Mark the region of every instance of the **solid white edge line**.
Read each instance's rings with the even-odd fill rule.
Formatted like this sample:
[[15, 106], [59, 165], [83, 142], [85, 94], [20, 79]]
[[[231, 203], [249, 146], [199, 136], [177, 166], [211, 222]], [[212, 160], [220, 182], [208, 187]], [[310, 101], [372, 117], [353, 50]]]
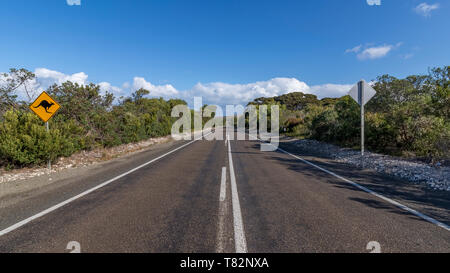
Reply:
[[113, 182], [146, 166], [154, 162], [187, 146], [195, 142], [203, 137], [202, 136], [189, 142], [156, 158], [145, 163], [124, 173], [109, 180], [98, 185], [75, 196], [57, 204], [36, 214], [21, 221], [11, 226], [0, 231], [0, 237], [21, 227], [34, 220], [52, 212], [80, 198]]
[[256, 137], [256, 139], [267, 144], [271, 145], [275, 147], [282, 152], [291, 156], [303, 162], [320, 170], [329, 174], [350, 184], [364, 191], [398, 207], [404, 210], [409, 212], [414, 215], [440, 227], [450, 232], [450, 227], [447, 225], [433, 218], [419, 212], [400, 203], [382, 195], [367, 188], [357, 183], [343, 177], [333, 172], [323, 168], [319, 166], [293, 154], [286, 151], [281, 148], [277, 147], [274, 145], [263, 141]]
[[244, 229], [242, 216], [237, 187], [232, 158], [231, 149], [231, 143], [228, 137], [228, 148], [229, 166], [231, 187], [232, 201], [233, 215], [234, 229], [235, 247], [236, 253], [247, 253], [247, 246]]

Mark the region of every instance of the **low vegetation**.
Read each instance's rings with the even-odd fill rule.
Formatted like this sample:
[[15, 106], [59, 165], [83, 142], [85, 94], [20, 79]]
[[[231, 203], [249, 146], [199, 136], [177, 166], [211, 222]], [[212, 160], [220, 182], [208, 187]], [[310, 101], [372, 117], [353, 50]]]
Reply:
[[[449, 84], [450, 66], [446, 67], [431, 69], [428, 75], [416, 75], [400, 79], [388, 75], [384, 75], [377, 78], [373, 86], [378, 94], [365, 106], [366, 144], [369, 150], [387, 154], [418, 158], [429, 161], [450, 160], [450, 89]], [[347, 96], [336, 99], [325, 98], [320, 100], [314, 95], [297, 92], [271, 98], [259, 98], [250, 103], [255, 105], [266, 104], [280, 104], [281, 110], [280, 130], [288, 135], [303, 138], [309, 138], [337, 144], [348, 147], [358, 148], [360, 144], [360, 107], [351, 97]]]
[[[150, 91], [143, 89], [138, 90], [129, 97], [116, 100], [112, 94], [101, 92], [99, 85], [91, 84], [83, 86], [70, 82], [51, 86], [47, 91], [62, 107], [50, 122], [50, 132], [46, 131], [44, 123], [28, 109], [29, 102], [18, 101], [17, 90], [24, 87], [25, 82], [34, 79], [35, 75], [24, 69], [12, 69], [2, 77], [7, 79], [0, 87], [0, 167], [11, 168], [44, 164], [48, 159], [53, 160], [61, 156], [69, 156], [78, 151], [119, 145], [170, 134], [171, 128], [176, 119], [170, 116], [173, 105], [186, 104], [184, 100], [165, 100], [161, 98], [146, 98]], [[374, 85], [378, 93], [366, 106], [366, 143], [369, 150], [388, 154], [419, 158], [430, 161], [450, 160], [450, 89], [449, 84], [450, 66], [431, 69], [429, 75], [414, 75], [401, 80], [386, 74], [377, 78]], [[358, 149], [360, 138], [360, 114], [358, 104], [349, 97], [319, 99], [313, 95], [296, 92], [277, 97], [256, 99], [249, 104], [278, 104], [281, 108], [280, 131], [292, 136], [315, 139]], [[197, 114], [191, 109], [191, 117]], [[25, 87], [26, 95], [31, 100], [30, 96]], [[204, 123], [211, 118], [202, 118]]]
[[187, 103], [181, 100], [165, 100], [161, 98], [144, 98], [150, 92], [142, 88], [127, 98], [122, 98], [114, 104], [115, 97], [109, 93], [102, 94], [98, 85], [91, 84], [83, 86], [70, 82], [51, 86], [47, 91], [61, 106], [59, 111], [50, 122], [50, 131], [47, 132], [43, 122], [33, 113], [28, 108], [28, 102], [18, 101], [16, 91], [26, 81], [34, 78], [33, 74], [23, 69], [19, 70], [12, 69], [6, 76], [9, 81], [0, 87], [0, 166], [9, 168], [43, 164], [49, 159], [54, 160], [61, 156], [69, 156], [74, 153], [83, 150], [89, 150], [100, 147], [109, 147], [139, 141], [150, 138], [169, 135], [173, 123], [176, 119], [171, 117], [172, 106]]

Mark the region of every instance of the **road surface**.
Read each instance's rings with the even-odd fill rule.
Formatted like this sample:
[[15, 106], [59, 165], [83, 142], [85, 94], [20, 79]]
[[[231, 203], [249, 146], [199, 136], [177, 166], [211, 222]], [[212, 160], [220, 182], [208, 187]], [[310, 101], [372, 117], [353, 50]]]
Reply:
[[281, 143], [282, 150], [261, 153], [259, 140], [179, 141], [140, 153], [124, 160], [116, 160], [104, 165], [99, 170], [88, 172], [53, 183], [32, 191], [0, 197], [0, 252], [68, 252], [68, 242], [78, 242], [82, 252], [179, 252], [187, 253], [236, 252], [265, 253], [270, 252], [369, 252], [368, 243], [382, 252], [450, 252], [449, 209], [448, 195], [436, 193], [423, 193], [401, 181], [312, 156], [300, 154], [286, 143]]

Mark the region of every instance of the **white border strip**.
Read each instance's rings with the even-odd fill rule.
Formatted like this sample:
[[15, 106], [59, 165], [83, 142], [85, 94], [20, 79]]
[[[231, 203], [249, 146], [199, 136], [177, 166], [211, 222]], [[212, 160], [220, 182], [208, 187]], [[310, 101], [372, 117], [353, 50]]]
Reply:
[[223, 167], [222, 170], [221, 180], [220, 189], [220, 200], [221, 202], [225, 201], [226, 197], [226, 167]]
[[5, 229], [0, 231], [0, 237], [21, 227], [34, 220], [52, 212], [68, 204], [101, 188], [140, 169], [152, 163], [185, 147], [189, 145], [202, 138], [202, 136], [196, 139], [160, 156], [141, 165], [122, 174], [111, 179], [98, 185], [75, 196], [53, 206], [43, 211], [38, 213], [15, 224]]
[[415, 215], [418, 217], [423, 219], [444, 229], [450, 232], [450, 227], [447, 225], [433, 218], [421, 213], [402, 204], [375, 192], [357, 183], [343, 177], [331, 171], [325, 169], [304, 159], [286, 151], [269, 143], [267, 143], [257, 138], [256, 139], [267, 144], [274, 146], [279, 150], [284, 153], [289, 155], [303, 162], [320, 170], [329, 174], [350, 184], [360, 189], [381, 199]]
[[226, 184], [226, 167], [222, 167], [222, 172], [220, 188], [219, 202], [219, 213], [218, 218], [219, 218], [218, 222], [217, 243], [216, 252], [219, 253], [223, 253], [224, 251], [226, 240], [227, 239], [224, 234], [225, 234], [225, 218], [227, 214], [227, 203], [225, 202], [226, 198], [226, 193], [227, 189]]
[[235, 247], [236, 253], [247, 253], [247, 246], [244, 229], [239, 199], [236, 181], [233, 164], [231, 150], [231, 143], [228, 137], [228, 148], [229, 166], [231, 186], [232, 202], [234, 226], [234, 231]]

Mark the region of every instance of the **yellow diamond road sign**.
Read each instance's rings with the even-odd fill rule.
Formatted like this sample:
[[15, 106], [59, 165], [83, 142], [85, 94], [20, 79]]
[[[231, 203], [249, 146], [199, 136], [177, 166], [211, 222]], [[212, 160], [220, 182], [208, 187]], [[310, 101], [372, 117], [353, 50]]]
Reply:
[[30, 109], [35, 113], [45, 122], [47, 122], [57, 111], [60, 107], [60, 105], [54, 100], [44, 91], [30, 106]]

